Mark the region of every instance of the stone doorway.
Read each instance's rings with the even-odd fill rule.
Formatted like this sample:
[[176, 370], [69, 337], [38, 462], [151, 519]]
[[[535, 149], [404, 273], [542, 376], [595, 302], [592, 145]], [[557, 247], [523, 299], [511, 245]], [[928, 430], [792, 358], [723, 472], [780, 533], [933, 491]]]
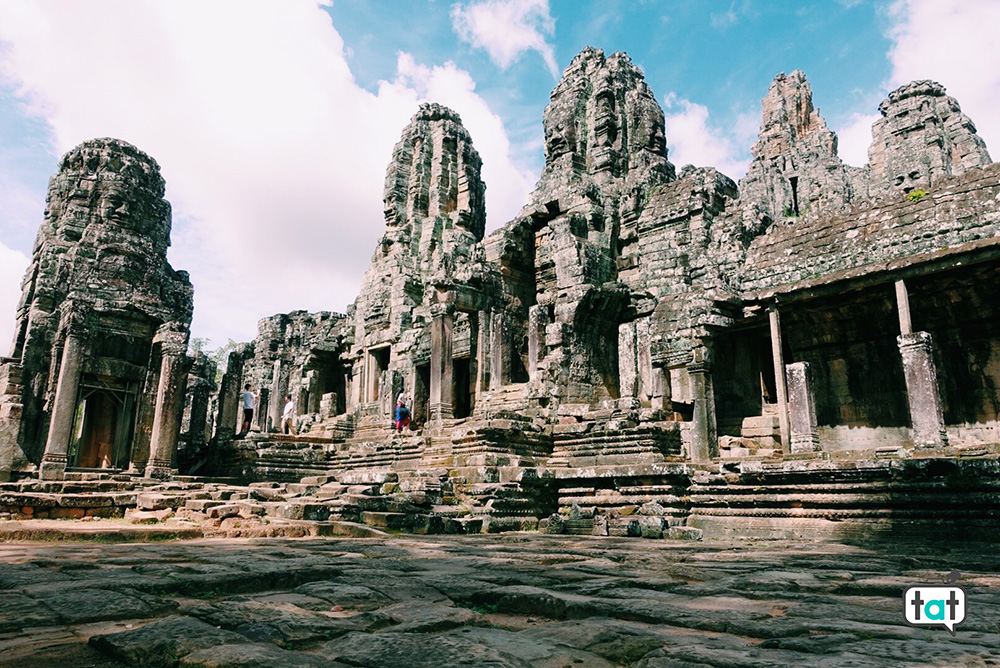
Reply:
[[429, 388], [430, 386], [430, 364], [422, 364], [416, 366], [416, 370], [412, 402], [412, 421], [415, 427], [420, 427], [427, 421], [428, 415]]
[[470, 374], [470, 358], [467, 357], [463, 358], [454, 358], [453, 363], [454, 393], [453, 416], [457, 419], [468, 418], [471, 412], [471, 396], [472, 390]]
[[85, 383], [81, 388], [75, 416], [69, 453], [70, 466], [78, 468], [101, 469], [126, 469], [130, 462], [130, 448], [134, 427], [136, 390], [133, 384], [119, 386]]

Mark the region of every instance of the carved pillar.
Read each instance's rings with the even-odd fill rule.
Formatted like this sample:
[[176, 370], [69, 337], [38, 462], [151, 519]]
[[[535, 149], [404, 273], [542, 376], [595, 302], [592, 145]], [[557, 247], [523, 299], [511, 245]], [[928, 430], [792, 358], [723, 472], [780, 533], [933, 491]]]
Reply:
[[493, 311], [491, 319], [491, 335], [490, 390], [497, 390], [502, 386], [510, 384], [511, 372], [510, 346], [508, 341], [509, 331], [506, 314], [500, 311]]
[[439, 422], [453, 417], [453, 404], [454, 384], [452, 350], [453, 343], [452, 339], [453, 309], [450, 304], [441, 303], [432, 305], [431, 342], [430, 396], [430, 411], [432, 421]]
[[693, 430], [691, 446], [691, 460], [697, 462], [707, 461], [718, 456], [717, 428], [715, 411], [714, 390], [711, 373], [709, 350], [703, 348], [699, 348], [694, 351], [694, 360], [687, 365], [687, 371], [691, 380], [694, 401], [693, 416]]
[[546, 354], [545, 341], [545, 329], [549, 322], [547, 306], [537, 304], [529, 308], [528, 319], [528, 354], [529, 366], [528, 371], [530, 380], [535, 380], [538, 376], [540, 363]]
[[634, 322], [627, 322], [619, 325], [618, 330], [618, 363], [620, 396], [625, 397], [638, 397], [638, 385], [636, 343], [636, 328]]
[[83, 345], [77, 334], [70, 331], [65, 338], [56, 391], [44, 454], [39, 469], [39, 478], [47, 480], [60, 480], [64, 478], [68, 459], [67, 452], [73, 426], [83, 359]]
[[184, 398], [186, 363], [185, 354], [186, 346], [185, 333], [168, 330], [157, 335], [161, 345], [161, 364], [150, 447], [150, 457], [145, 472], [147, 478], [169, 479], [173, 474], [172, 465], [175, 454]]
[[263, 427], [266, 432], [268, 428], [272, 431], [281, 431], [281, 417], [284, 406], [284, 397], [288, 390], [288, 379], [289, 371], [279, 358], [274, 362], [272, 376], [271, 391], [269, 395], [268, 418]]
[[482, 393], [489, 389], [490, 367], [490, 311], [480, 310], [476, 315], [478, 326], [476, 332], [476, 356], [475, 393], [477, 404], [481, 399]]
[[798, 362], [786, 365], [790, 435], [790, 449], [792, 453], [819, 451], [819, 446], [815, 400], [810, 365], [806, 362]]
[[776, 306], [772, 306], [769, 310], [770, 333], [771, 337], [773, 364], [778, 404], [778, 413], [781, 443], [783, 452], [790, 452], [790, 434], [787, 401], [787, 390], [785, 374], [785, 366], [783, 354], [783, 344], [781, 336], [780, 316]]
[[933, 338], [928, 332], [914, 332], [901, 335], [898, 340], [902, 360], [912, 427], [913, 442], [916, 447], [942, 447], [948, 445], [939, 390], [936, 367], [933, 357]]

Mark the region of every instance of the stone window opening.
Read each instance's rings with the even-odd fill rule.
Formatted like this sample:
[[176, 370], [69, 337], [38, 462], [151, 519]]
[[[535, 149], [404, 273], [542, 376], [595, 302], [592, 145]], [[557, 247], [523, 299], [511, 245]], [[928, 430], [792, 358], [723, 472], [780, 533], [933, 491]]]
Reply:
[[370, 372], [368, 381], [370, 402], [377, 402], [380, 398], [380, 391], [381, 379], [383, 375], [389, 368], [391, 353], [391, 349], [388, 345], [377, 349], [370, 349], [369, 354], [370, 365], [369, 368]]
[[799, 201], [797, 189], [798, 183], [798, 176], [791, 176], [789, 180], [792, 196], [792, 210], [795, 217], [800, 216], [799, 205]]

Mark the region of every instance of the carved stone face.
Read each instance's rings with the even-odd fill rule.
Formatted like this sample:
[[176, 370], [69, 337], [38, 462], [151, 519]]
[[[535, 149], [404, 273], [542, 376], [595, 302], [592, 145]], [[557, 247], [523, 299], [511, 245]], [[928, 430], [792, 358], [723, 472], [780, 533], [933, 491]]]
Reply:
[[98, 217], [104, 222], [139, 231], [140, 223], [131, 213], [135, 212], [138, 203], [136, 200], [144, 195], [136, 189], [129, 190], [120, 184], [104, 182], [98, 188], [98, 195], [96, 210]]
[[904, 194], [908, 194], [912, 191], [920, 189], [928, 189], [930, 186], [930, 177], [925, 167], [921, 165], [909, 170], [904, 173], [900, 173], [895, 176], [892, 187]]

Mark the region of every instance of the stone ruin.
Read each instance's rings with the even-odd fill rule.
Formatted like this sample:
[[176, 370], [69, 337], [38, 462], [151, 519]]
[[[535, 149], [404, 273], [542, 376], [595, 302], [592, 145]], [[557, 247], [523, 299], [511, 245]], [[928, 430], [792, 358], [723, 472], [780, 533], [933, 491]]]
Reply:
[[[1000, 315], [994, 296], [1000, 287], [1000, 174], [970, 120], [939, 84], [923, 81], [902, 86], [882, 102], [866, 167], [845, 166], [802, 72], [777, 75], [763, 101], [763, 120], [747, 174], [738, 185], [710, 166], [676, 169], [667, 159], [663, 111], [629, 57], [587, 48], [570, 63], [544, 114], [545, 167], [529, 201], [514, 220], [486, 237], [481, 159], [457, 113], [436, 104], [421, 105], [392, 153], [384, 193], [386, 226], [358, 296], [345, 314], [293, 312], [261, 320], [255, 340], [234, 350], [219, 388], [213, 433], [186, 437], [203, 456], [184, 458], [183, 476], [130, 497], [140, 483], [126, 480], [105, 506], [122, 512], [129, 502], [239, 531], [277, 531], [290, 523], [319, 533], [388, 530], [452, 533], [522, 529], [644, 537], [864, 537], [942, 531], [967, 536], [998, 525], [1000, 466]], [[22, 326], [5, 371], [8, 387], [20, 387], [17, 373], [42, 373], [52, 397], [43, 397], [36, 377], [6, 397], [24, 397], [19, 457], [38, 462], [38, 421], [59, 405], [53, 347], [67, 350], [67, 325], [49, 324], [38, 362], [28, 354]], [[162, 351], [165, 331], [182, 340], [190, 310], [190, 285], [176, 291], [177, 316], [153, 309], [151, 300], [140, 300], [149, 323], [142, 365], [147, 391], [183, 365]], [[149, 462], [148, 475], [166, 469], [166, 453], [142, 440], [145, 416], [181, 410], [157, 405], [139, 412], [129, 462]], [[258, 392], [254, 426], [242, 435], [239, 396], [245, 382]], [[277, 434], [284, 394], [297, 403], [298, 435]], [[141, 255], [147, 283], [174, 277], [161, 256]], [[392, 430], [392, 407], [402, 394], [415, 418], [402, 435]], [[185, 434], [203, 421], [204, 384], [192, 400]], [[40, 244], [24, 293], [48, 267]], [[94, 296], [89, 273], [58, 281]], [[28, 508], [34, 491], [21, 484], [15, 503]], [[93, 298], [86, 313], [104, 314], [108, 302]], [[75, 459], [67, 476], [90, 476]], [[36, 309], [27, 295], [18, 323]], [[14, 499], [0, 505], [16, 515]]]
[[23, 283], [14, 339], [9, 357], [0, 364], [0, 469], [7, 474], [33, 461], [41, 479], [61, 479], [68, 468], [128, 470], [152, 477], [170, 477], [180, 424], [189, 329], [193, 308], [193, 290], [186, 272], [175, 272], [166, 261], [171, 221], [170, 204], [163, 199], [165, 185], [156, 161], [133, 146], [116, 139], [96, 139], [82, 144], [63, 156], [58, 173], [50, 180], [45, 215]]

